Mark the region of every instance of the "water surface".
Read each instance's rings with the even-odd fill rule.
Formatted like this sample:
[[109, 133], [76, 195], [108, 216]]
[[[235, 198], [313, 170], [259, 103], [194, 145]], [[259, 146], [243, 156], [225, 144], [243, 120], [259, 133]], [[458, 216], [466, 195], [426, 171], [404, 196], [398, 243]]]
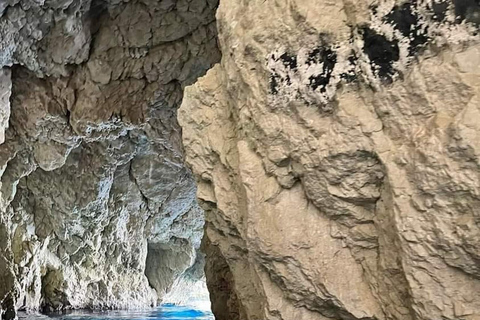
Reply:
[[73, 311], [63, 314], [40, 315], [30, 314], [22, 314], [19, 316], [20, 320], [113, 320], [117, 319], [122, 320], [215, 320], [211, 312], [204, 310], [195, 309], [194, 307], [169, 305], [167, 304], [157, 309], [129, 311]]

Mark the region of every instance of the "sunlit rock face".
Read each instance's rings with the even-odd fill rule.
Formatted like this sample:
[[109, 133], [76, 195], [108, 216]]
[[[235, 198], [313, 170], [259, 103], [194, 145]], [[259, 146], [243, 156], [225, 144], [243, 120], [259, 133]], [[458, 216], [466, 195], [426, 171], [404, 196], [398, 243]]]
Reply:
[[212, 299], [212, 308], [218, 320], [246, 319], [321, 320], [332, 319], [397, 320], [480, 319], [480, 49], [479, 26], [480, 6], [478, 1], [392, 1], [330, 1], [326, 0], [256, 1], [221, 0], [217, 15], [222, 61], [186, 92], [179, 114], [186, 154], [198, 183], [198, 196], [206, 214], [207, 225], [203, 248], [207, 254], [206, 275]]
[[163, 0], [122, 1], [112, 0], [52, 0], [48, 1], [0, 0], [0, 151], [1, 196], [0, 201], [0, 319], [13, 318], [17, 309], [107, 308], [149, 307], [161, 300], [195, 263], [204, 224], [203, 213], [196, 201], [194, 178], [184, 165], [180, 130], [176, 118], [176, 111], [182, 99], [184, 87], [192, 83], [219, 59], [216, 37], [215, 14], [217, 0]]

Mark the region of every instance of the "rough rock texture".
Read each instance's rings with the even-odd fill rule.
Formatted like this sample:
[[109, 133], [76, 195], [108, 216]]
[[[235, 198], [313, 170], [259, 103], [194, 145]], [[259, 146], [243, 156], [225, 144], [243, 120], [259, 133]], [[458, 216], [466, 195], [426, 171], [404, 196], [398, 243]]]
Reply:
[[163, 303], [194, 307], [197, 310], [211, 311], [211, 306], [208, 288], [207, 288], [204, 269], [205, 269], [205, 258], [203, 253], [199, 252], [196, 257], [195, 263], [183, 273], [183, 276], [177, 278], [177, 279], [173, 284], [170, 291], [164, 296]]
[[476, 1], [412, 0], [408, 1], [254, 0], [249, 1], [221, 0], [217, 15], [222, 61], [186, 92], [179, 114], [186, 154], [198, 182], [197, 196], [206, 212], [207, 224], [203, 247], [207, 255], [206, 274], [216, 320], [246, 319], [307, 320], [321, 319], [478, 320], [480, 316], [480, 4]]
[[180, 104], [185, 86], [191, 84], [220, 58], [217, 46], [215, 20], [216, 0], [143, 0], [139, 1], [97, 0], [1, 0], [0, 5], [0, 144], [0, 319], [13, 317], [18, 309], [108, 308], [147, 307], [157, 303], [194, 263], [203, 231], [204, 217], [195, 197], [196, 187], [190, 171], [184, 166], [180, 130], [176, 118], [176, 110]]

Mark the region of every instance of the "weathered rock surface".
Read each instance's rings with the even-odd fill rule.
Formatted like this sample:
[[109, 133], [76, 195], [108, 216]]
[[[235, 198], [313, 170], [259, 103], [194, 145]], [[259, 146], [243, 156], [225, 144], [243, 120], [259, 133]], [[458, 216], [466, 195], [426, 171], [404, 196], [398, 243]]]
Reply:
[[206, 235], [202, 244], [207, 255], [206, 274], [216, 320], [246, 319], [307, 320], [319, 319], [480, 320], [480, 124], [480, 6], [478, 1], [366, 1], [293, 0], [289, 1], [250, 1], [222, 0], [216, 15], [223, 61], [187, 90], [179, 114], [186, 154], [198, 184], [197, 196], [206, 212]]
[[[214, 0], [167, 1], [163, 0], [122, 1], [112, 0], [1, 0], [0, 5], [0, 145], [1, 190], [0, 205], [0, 319], [13, 317], [17, 309], [108, 308], [148, 307], [155, 304], [184, 276], [191, 278], [189, 271], [195, 261], [203, 231], [204, 215], [197, 203], [195, 182], [189, 170], [184, 165], [180, 130], [176, 118], [176, 111], [182, 99], [183, 89], [219, 60], [214, 13], [218, 3]], [[146, 272], [151, 266], [158, 267], [153, 273]]]
[[[201, 285], [203, 264], [217, 320], [293, 319], [394, 320], [479, 320], [480, 316], [480, 6], [477, 0], [361, 0], [357, 1], [307, 0], [222, 0], [215, 20], [217, 0], [2, 0], [0, 10], [0, 320], [13, 318], [18, 309], [109, 308], [145, 307], [161, 301], [185, 301], [186, 288]], [[218, 61], [217, 28], [223, 57], [220, 64], [194, 85], [183, 91]], [[201, 245], [207, 261], [198, 253], [204, 217], [196, 196], [206, 213], [206, 234]], [[196, 177], [185, 167], [181, 130], [177, 122], [177, 107], [183, 103], [179, 116], [188, 163]]]

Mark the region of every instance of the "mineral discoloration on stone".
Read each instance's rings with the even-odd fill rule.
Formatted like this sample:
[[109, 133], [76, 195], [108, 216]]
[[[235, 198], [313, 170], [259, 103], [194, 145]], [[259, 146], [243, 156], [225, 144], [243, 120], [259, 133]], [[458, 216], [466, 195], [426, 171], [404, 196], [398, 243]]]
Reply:
[[376, 87], [390, 84], [403, 76], [405, 71], [415, 60], [418, 55], [423, 53], [429, 45], [438, 46], [446, 45], [449, 41], [455, 43], [464, 40], [474, 40], [478, 33], [476, 16], [480, 14], [480, 5], [475, 1], [458, 1], [453, 3], [441, 1], [419, 1], [414, 0], [402, 2], [385, 1], [368, 5], [369, 20], [354, 24], [355, 20], [345, 26], [350, 29], [350, 35], [339, 38], [343, 41], [336, 41], [331, 36], [332, 30], [326, 30], [319, 34], [319, 39], [316, 43], [300, 49], [296, 53], [287, 47], [279, 47], [267, 57], [267, 65], [271, 75], [269, 81], [273, 105], [287, 101], [298, 100], [313, 105], [318, 105], [322, 111], [332, 111], [336, 104], [335, 98], [337, 89], [354, 81], [366, 82]]
[[[206, 212], [206, 235], [203, 246], [210, 261], [217, 261], [219, 268], [207, 267], [207, 281], [212, 293], [217, 319], [304, 319], [435, 320], [439, 319], [472, 320], [480, 318], [479, 243], [479, 98], [480, 88], [478, 27], [474, 20], [476, 2], [414, 1], [290, 1], [288, 5], [269, 1], [243, 2], [224, 0], [217, 12], [223, 61], [187, 90], [179, 114], [187, 158], [197, 179], [200, 203]], [[320, 79], [319, 86], [313, 88], [309, 80], [312, 75]], [[308, 60], [309, 54], [315, 52], [320, 59]]]
[[[337, 55], [333, 48], [320, 46], [309, 51], [302, 51], [295, 55], [291, 55], [286, 52], [281, 51], [272, 54], [268, 61], [268, 66], [272, 73], [270, 80], [270, 90], [273, 95], [278, 96], [293, 96], [303, 100], [307, 103], [314, 103], [318, 100], [322, 101], [326, 104], [333, 98], [332, 95], [335, 91], [334, 80], [331, 78], [339, 79], [339, 74], [332, 74], [337, 61]], [[326, 107], [323, 111], [327, 112], [330, 111]]]

